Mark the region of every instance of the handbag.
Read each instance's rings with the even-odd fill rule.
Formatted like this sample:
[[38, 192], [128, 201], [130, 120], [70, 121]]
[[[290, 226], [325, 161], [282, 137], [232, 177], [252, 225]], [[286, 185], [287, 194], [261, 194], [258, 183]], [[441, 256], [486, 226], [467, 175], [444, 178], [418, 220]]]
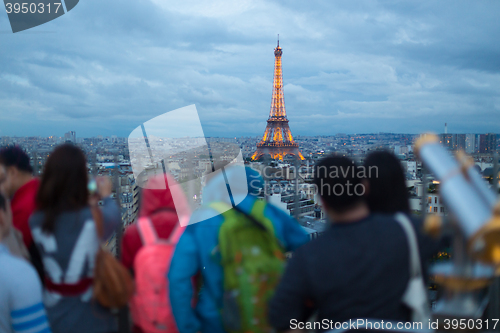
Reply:
[[91, 205], [91, 211], [96, 226], [98, 238], [101, 244], [96, 256], [95, 264], [93, 288], [94, 288], [94, 297], [102, 306], [110, 308], [120, 308], [126, 305], [131, 298], [134, 292], [134, 284], [130, 272], [103, 246], [102, 241], [104, 230], [103, 220], [101, 211], [97, 205]]
[[420, 257], [418, 245], [415, 231], [408, 217], [402, 213], [396, 213], [395, 218], [401, 226], [405, 232], [409, 247], [410, 261], [410, 278], [406, 289], [402, 298], [402, 302], [411, 309], [412, 313], [411, 321], [416, 322], [427, 323], [430, 318], [430, 309], [427, 294], [422, 274]]

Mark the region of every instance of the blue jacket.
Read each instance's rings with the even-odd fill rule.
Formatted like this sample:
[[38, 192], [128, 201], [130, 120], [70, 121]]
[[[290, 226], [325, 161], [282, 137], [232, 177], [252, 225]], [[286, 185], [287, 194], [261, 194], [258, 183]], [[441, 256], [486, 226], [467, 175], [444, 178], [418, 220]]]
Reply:
[[[223, 269], [214, 255], [214, 250], [218, 244], [219, 229], [224, 220], [223, 216], [218, 214], [211, 208], [204, 206], [193, 214], [189, 223], [178, 243], [168, 272], [171, 306], [180, 333], [194, 333], [198, 332], [213, 333], [224, 332], [220, 318], [223, 290]], [[230, 186], [227, 186], [222, 175], [215, 176], [203, 190], [203, 202], [207, 204], [218, 201], [224, 201], [230, 205], [227, 187], [230, 187], [233, 201], [242, 211], [249, 213], [257, 199], [254, 195], [262, 185], [262, 180], [256, 171], [249, 168], [245, 168], [247, 180], [241, 179], [241, 169], [234, 167], [227, 169], [226, 174]], [[273, 224], [276, 236], [288, 252], [294, 250], [308, 241], [307, 234], [298, 223], [285, 212], [269, 203], [265, 208], [264, 213]], [[192, 279], [200, 271], [202, 276], [203, 285], [196, 308], [192, 308], [193, 290]]]

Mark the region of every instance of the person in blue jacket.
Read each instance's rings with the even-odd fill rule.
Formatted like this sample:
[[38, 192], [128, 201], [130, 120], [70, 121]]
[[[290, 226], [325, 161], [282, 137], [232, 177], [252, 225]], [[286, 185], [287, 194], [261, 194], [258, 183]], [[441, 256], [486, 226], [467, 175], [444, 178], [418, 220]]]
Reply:
[[[230, 205], [235, 204], [242, 212], [249, 213], [257, 200], [256, 196], [263, 187], [263, 182], [258, 172], [248, 167], [234, 166], [221, 171], [217, 171], [207, 183], [202, 193], [203, 206], [192, 215], [189, 223], [178, 243], [168, 272], [170, 299], [173, 313], [180, 333], [194, 333], [199, 332], [214, 333], [225, 332], [222, 323], [220, 313], [223, 295], [223, 270], [215, 254], [218, 243], [219, 230], [224, 221], [224, 217], [207, 205], [214, 202], [224, 202]], [[298, 223], [285, 212], [268, 203], [264, 210], [264, 214], [273, 224], [276, 236], [287, 251], [292, 251], [308, 241], [308, 235]], [[203, 284], [197, 303], [193, 308], [194, 292], [192, 280], [201, 273]]]

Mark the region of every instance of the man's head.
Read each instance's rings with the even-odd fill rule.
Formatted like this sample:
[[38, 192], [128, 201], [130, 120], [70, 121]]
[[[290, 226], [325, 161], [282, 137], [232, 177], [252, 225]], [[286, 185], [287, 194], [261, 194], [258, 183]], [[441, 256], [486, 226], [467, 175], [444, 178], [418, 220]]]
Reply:
[[347, 214], [351, 211], [366, 205], [363, 197], [365, 190], [361, 180], [362, 175], [361, 171], [350, 158], [332, 155], [321, 160], [314, 166], [314, 182], [317, 188], [317, 191], [328, 215], [343, 215]]
[[0, 152], [0, 185], [5, 192], [10, 197], [12, 197], [16, 191], [28, 181], [31, 179], [33, 170], [30, 164], [30, 157], [18, 146], [9, 146], [1, 149]]

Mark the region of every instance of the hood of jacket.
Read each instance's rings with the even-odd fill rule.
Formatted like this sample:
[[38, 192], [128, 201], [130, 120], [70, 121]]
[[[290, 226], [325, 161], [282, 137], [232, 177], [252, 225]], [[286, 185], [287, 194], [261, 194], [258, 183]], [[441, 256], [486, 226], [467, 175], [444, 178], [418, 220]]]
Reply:
[[142, 190], [142, 194], [139, 215], [141, 217], [149, 217], [154, 222], [167, 220], [171, 222], [180, 220], [183, 217], [188, 219], [190, 211], [188, 203], [181, 187], [171, 175], [167, 174], [153, 177], [147, 182], [146, 187]]
[[257, 196], [261, 189], [263, 189], [263, 182], [262, 178], [258, 172], [252, 168], [238, 165], [224, 168], [216, 171], [214, 175], [210, 179], [202, 191], [202, 196], [203, 204], [208, 204], [221, 201], [226, 203], [231, 204], [231, 197], [236, 205], [249, 195]]

